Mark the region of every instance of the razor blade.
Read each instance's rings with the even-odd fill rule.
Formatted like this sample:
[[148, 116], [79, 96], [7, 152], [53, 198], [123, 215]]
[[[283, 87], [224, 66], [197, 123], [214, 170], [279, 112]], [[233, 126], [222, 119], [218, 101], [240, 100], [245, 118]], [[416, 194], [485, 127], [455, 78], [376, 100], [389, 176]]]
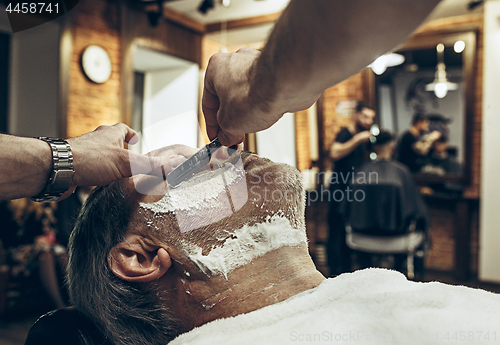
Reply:
[[170, 186], [175, 187], [181, 183], [188, 180], [201, 171], [210, 163], [212, 156], [222, 145], [217, 137], [209, 143], [188, 159], [177, 167], [167, 175], [166, 180]]

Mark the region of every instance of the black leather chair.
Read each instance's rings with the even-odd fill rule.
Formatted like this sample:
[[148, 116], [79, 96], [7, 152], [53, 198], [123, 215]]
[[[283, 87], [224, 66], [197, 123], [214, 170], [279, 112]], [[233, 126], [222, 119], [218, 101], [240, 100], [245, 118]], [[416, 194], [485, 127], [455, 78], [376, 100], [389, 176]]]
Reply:
[[35, 323], [30, 330], [26, 340], [25, 345], [112, 345], [110, 341], [99, 330], [94, 323], [77, 310], [73, 308], [65, 308], [52, 311], [40, 317]]

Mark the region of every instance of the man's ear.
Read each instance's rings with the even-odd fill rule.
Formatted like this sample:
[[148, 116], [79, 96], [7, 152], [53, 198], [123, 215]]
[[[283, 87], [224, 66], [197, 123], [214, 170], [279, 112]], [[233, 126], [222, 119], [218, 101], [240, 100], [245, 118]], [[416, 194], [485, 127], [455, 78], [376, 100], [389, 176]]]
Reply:
[[143, 236], [135, 234], [128, 234], [122, 242], [116, 245], [111, 251], [110, 262], [109, 262], [112, 272], [121, 279], [131, 282], [151, 282], [161, 277], [170, 267], [172, 263], [170, 256], [164, 248], [147, 244]]

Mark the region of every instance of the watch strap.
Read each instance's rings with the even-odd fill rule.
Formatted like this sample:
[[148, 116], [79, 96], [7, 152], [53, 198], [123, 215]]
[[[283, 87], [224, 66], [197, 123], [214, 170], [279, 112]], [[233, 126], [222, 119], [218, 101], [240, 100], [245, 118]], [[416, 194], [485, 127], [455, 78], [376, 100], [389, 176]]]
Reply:
[[52, 201], [56, 201], [71, 187], [71, 183], [75, 172], [73, 168], [73, 157], [70, 145], [64, 139], [45, 137], [38, 137], [36, 138], [47, 142], [51, 148], [52, 154], [52, 171], [46, 185], [40, 194], [30, 198], [33, 200], [39, 202]]

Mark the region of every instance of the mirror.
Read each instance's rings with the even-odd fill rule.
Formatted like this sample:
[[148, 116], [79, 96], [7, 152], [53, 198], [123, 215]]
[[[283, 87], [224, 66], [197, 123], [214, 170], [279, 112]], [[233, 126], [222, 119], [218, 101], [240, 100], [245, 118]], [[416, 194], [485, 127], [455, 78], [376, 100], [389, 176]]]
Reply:
[[474, 100], [474, 82], [476, 58], [476, 32], [470, 31], [456, 33], [415, 35], [394, 52], [404, 57], [404, 62], [398, 66], [389, 67], [382, 73], [375, 76], [375, 90], [380, 128], [389, 130], [398, 137], [398, 143], [411, 127], [414, 114], [419, 113], [426, 114], [430, 121], [428, 131], [420, 131], [420, 139], [434, 131], [441, 134], [440, 139], [435, 141], [428, 152], [418, 156], [418, 160], [411, 168], [415, 178], [419, 183], [434, 182], [452, 182], [463, 186], [470, 184], [472, 126], [468, 125], [473, 120]]

